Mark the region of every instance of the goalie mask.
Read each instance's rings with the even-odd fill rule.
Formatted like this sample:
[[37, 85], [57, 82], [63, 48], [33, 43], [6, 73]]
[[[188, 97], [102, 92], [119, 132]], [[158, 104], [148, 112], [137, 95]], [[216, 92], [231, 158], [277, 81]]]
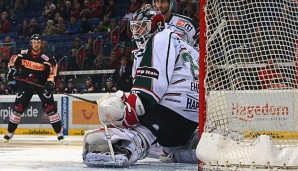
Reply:
[[143, 43], [149, 38], [161, 31], [165, 28], [165, 24], [163, 15], [161, 13], [158, 8], [154, 7], [153, 7], [149, 4], [147, 4], [144, 6], [135, 13], [131, 22], [130, 20], [130, 28], [132, 33], [132, 37], [135, 41], [139, 41]]

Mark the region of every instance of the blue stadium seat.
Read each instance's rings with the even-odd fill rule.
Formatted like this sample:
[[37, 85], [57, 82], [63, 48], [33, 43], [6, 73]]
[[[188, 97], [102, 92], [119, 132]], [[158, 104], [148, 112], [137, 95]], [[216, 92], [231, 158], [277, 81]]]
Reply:
[[112, 47], [111, 43], [104, 43], [102, 46], [102, 50], [103, 56], [110, 56], [112, 48]]

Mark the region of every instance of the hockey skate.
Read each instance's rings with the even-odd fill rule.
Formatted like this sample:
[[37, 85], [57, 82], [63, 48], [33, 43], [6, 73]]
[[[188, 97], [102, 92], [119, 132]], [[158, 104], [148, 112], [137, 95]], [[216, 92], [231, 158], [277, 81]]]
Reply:
[[197, 157], [196, 156], [196, 147], [198, 143], [198, 131], [195, 131], [191, 136], [187, 143], [183, 146], [171, 147], [162, 147], [162, 153], [159, 157], [159, 159], [161, 162], [168, 163], [197, 163], [198, 161]]
[[14, 134], [12, 133], [6, 133], [8, 134], [4, 135], [4, 143], [8, 143], [9, 141], [10, 140], [11, 140]]
[[57, 138], [59, 143], [63, 144], [64, 142], [64, 138], [63, 133], [57, 133]]

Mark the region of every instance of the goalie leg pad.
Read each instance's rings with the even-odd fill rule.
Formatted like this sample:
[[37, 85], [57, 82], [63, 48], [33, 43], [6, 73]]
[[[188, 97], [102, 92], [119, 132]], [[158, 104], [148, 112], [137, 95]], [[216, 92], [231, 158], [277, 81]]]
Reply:
[[86, 131], [84, 138], [83, 160], [86, 165], [92, 167], [127, 167], [135, 163], [139, 160], [147, 156], [149, 150], [149, 146], [148, 142], [144, 136], [138, 131], [134, 130], [117, 128], [108, 128], [108, 134], [110, 135], [113, 149], [114, 150], [115, 162], [112, 158], [111, 152], [108, 145], [108, 140], [103, 127], [99, 129]]
[[[159, 160], [162, 162], [167, 163], [198, 163], [198, 159], [196, 156], [196, 149], [186, 149], [182, 147], [163, 147], [163, 151], [165, 154], [159, 156]], [[170, 153], [165, 152], [165, 151], [169, 151]]]
[[189, 139], [187, 143], [183, 146], [175, 147], [163, 147], [162, 150], [165, 153], [161, 155], [160, 154], [159, 160], [166, 163], [198, 163], [198, 159], [196, 156], [196, 147], [198, 143], [198, 130], [196, 130]]

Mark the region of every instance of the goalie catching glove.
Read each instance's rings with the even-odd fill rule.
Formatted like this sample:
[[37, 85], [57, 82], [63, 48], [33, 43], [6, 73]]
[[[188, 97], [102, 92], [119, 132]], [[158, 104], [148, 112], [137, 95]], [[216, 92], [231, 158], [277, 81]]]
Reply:
[[108, 125], [111, 124], [119, 126], [121, 125], [127, 128], [132, 127], [139, 122], [138, 117], [139, 116], [144, 115], [145, 112], [144, 107], [139, 97], [135, 94], [130, 94], [127, 98], [126, 95], [122, 92], [124, 91], [117, 91], [115, 94], [108, 99], [100, 103], [98, 107], [99, 120], [103, 123]]

